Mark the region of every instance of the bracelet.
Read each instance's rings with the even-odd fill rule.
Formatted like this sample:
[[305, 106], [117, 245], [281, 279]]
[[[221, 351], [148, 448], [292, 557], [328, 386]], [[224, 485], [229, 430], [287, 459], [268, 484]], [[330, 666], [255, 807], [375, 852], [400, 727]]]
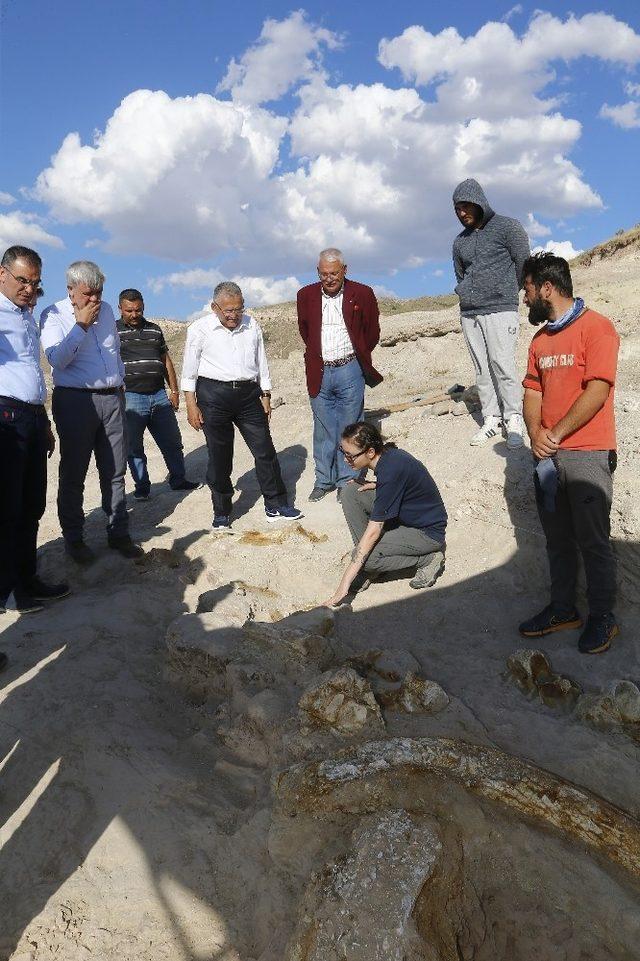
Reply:
[[179, 394], [179, 391], [175, 389], [170, 389], [169, 392], [171, 394]]

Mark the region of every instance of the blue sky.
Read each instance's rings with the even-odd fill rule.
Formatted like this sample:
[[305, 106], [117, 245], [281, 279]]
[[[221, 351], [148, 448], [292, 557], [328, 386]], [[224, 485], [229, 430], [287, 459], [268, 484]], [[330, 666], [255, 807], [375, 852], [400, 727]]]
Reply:
[[136, 286], [144, 290], [148, 316], [189, 317], [207, 301], [213, 283], [228, 276], [241, 280], [249, 304], [290, 299], [298, 284], [310, 282], [321, 246], [341, 245], [353, 276], [404, 297], [451, 290], [450, 244], [458, 226], [449, 202], [453, 185], [468, 175], [480, 179], [496, 209], [522, 218], [535, 245], [560, 244], [568, 252], [583, 249], [640, 220], [638, 165], [640, 118], [640, 5], [624, 0], [601, 5], [584, 2], [533, 4], [449, 2], [306, 3], [299, 8], [282, 2], [220, 3], [202, 0], [92, 4], [71, 0], [14, 3], [3, 4], [1, 54], [0, 242], [31, 244], [43, 254], [46, 303], [64, 296], [64, 268], [72, 259], [95, 259], [107, 274], [107, 298], [114, 302], [121, 287]]

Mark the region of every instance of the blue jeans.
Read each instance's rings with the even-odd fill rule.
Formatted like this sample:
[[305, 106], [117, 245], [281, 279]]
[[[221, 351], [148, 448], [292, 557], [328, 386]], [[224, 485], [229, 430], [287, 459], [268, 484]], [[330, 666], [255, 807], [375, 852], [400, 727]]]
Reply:
[[347, 425], [362, 420], [364, 408], [364, 377], [359, 362], [355, 359], [342, 367], [324, 367], [320, 393], [310, 399], [314, 422], [313, 439], [313, 453], [315, 464], [315, 486], [325, 489], [343, 486], [359, 473], [348, 465], [339, 449], [342, 431]]
[[171, 405], [165, 390], [161, 390], [152, 394], [145, 394], [127, 391], [125, 394], [128, 441], [128, 463], [135, 485], [136, 492], [147, 496], [150, 491], [150, 483], [143, 443], [144, 431], [148, 428], [164, 459], [169, 475], [169, 483], [172, 488], [179, 485], [185, 480], [185, 467], [181, 436], [175, 412]]

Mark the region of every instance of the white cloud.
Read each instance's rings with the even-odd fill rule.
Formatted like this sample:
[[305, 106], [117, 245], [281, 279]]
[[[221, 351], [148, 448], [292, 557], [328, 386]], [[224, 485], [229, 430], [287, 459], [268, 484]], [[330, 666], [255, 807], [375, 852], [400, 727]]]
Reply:
[[557, 241], [551, 240], [546, 243], [544, 247], [536, 247], [533, 251], [534, 253], [542, 251], [553, 253], [565, 259], [570, 260], [582, 253], [582, 249], [575, 249], [570, 241]]
[[626, 82], [624, 86], [625, 93], [630, 97], [640, 97], [640, 83]]
[[502, 18], [504, 22], [507, 22], [513, 18], [513, 17], [523, 13], [523, 8], [522, 4], [518, 3], [509, 9]]
[[[570, 157], [582, 134], [581, 123], [563, 114], [564, 104], [546, 92], [554, 63], [586, 56], [626, 67], [640, 60], [640, 35], [605, 13], [564, 20], [538, 13], [520, 37], [507, 23], [488, 23], [466, 39], [451, 27], [434, 36], [418, 25], [380, 44], [380, 60], [388, 68], [400, 67], [408, 83], [396, 90], [382, 83], [352, 85], [334, 82], [322, 71], [322, 53], [341, 42], [335, 35], [309, 22], [301, 12], [280, 21], [267, 20], [258, 41], [230, 65], [219, 89], [231, 92], [231, 100], [207, 94], [174, 98], [161, 91], [138, 90], [126, 97], [91, 143], [83, 144], [77, 133], [69, 133], [48, 168], [40, 174], [34, 192], [61, 221], [97, 223], [107, 235], [106, 250], [160, 256], [176, 263], [211, 262], [207, 285], [224, 261], [226, 276], [245, 278], [247, 297], [289, 299], [293, 275], [313, 268], [318, 250], [334, 244], [345, 251], [352, 276], [363, 270], [389, 273], [447, 257], [457, 226], [450, 199], [455, 183], [472, 175], [483, 184], [495, 209], [521, 219], [539, 237], [548, 229], [539, 220], [564, 218], [603, 204]], [[266, 110], [260, 103], [275, 102], [284, 93], [295, 93], [297, 107]], [[183, 283], [155, 277], [154, 284], [191, 287], [198, 280]], [[187, 276], [189, 269], [168, 276]]]
[[283, 21], [269, 19], [265, 21], [258, 41], [245, 52], [239, 61], [231, 60], [226, 75], [217, 88], [217, 92], [229, 91], [234, 101], [246, 104], [259, 104], [278, 99], [300, 81], [310, 79], [321, 72], [321, 47], [334, 49], [340, 45], [340, 37], [331, 31], [315, 26], [308, 21], [303, 11], [296, 11]]
[[153, 278], [148, 278], [148, 286], [156, 293], [160, 293], [167, 287], [184, 287], [194, 289], [208, 288], [212, 290], [224, 278], [220, 271], [213, 269], [196, 268], [191, 270], [179, 271]]
[[196, 310], [191, 313], [185, 318], [185, 322], [189, 324], [205, 314], [209, 314], [212, 313], [210, 304], [209, 300], [202, 305], [202, 307]]
[[556, 99], [541, 100], [538, 95], [554, 76], [549, 66], [558, 59], [566, 63], [584, 56], [629, 66], [640, 61], [640, 37], [626, 24], [605, 13], [588, 14], [580, 18], [572, 16], [563, 21], [547, 13], [539, 12], [532, 19], [525, 33], [520, 39], [506, 23], [488, 22], [474, 35], [464, 39], [455, 28], [450, 27], [434, 35], [420, 26], [411, 26], [396, 38], [382, 40], [379, 46], [379, 60], [386, 68], [398, 68], [404, 79], [425, 87], [437, 81], [436, 107], [449, 117], [469, 118], [480, 115], [484, 117], [508, 117], [516, 110], [519, 116], [534, 115], [559, 105]]
[[41, 220], [37, 215], [17, 210], [9, 213], [0, 214], [0, 250], [4, 251], [8, 246], [21, 245], [37, 249], [41, 245], [60, 249], [64, 247], [62, 239], [48, 232], [42, 225]]
[[399, 296], [396, 292], [389, 288], [383, 285], [379, 284], [374, 284], [373, 287], [374, 292], [377, 298], [383, 299], [394, 300], [400, 300]]
[[15, 197], [9, 193], [0, 190], [0, 205], [9, 206], [15, 203]]
[[167, 287], [183, 287], [193, 290], [208, 289], [212, 291], [215, 286], [224, 279], [232, 280], [241, 287], [247, 306], [266, 306], [293, 300], [301, 284], [295, 276], [280, 278], [253, 276], [232, 276], [224, 275], [217, 269], [198, 269], [175, 272], [148, 280], [149, 287], [157, 294]]
[[614, 125], [624, 129], [634, 129], [640, 127], [640, 102], [634, 101], [629, 101], [621, 105], [611, 106], [605, 103], [600, 109], [599, 116], [604, 119], [608, 119], [612, 121]]
[[528, 234], [531, 239], [538, 237], [547, 236], [551, 234], [551, 228], [540, 223], [536, 220], [532, 212], [527, 213], [527, 219], [524, 226]]
[[178, 259], [200, 258], [248, 244], [253, 234], [250, 212], [265, 203], [264, 187], [279, 157], [279, 146], [288, 122], [256, 107], [250, 111], [206, 94], [172, 99], [162, 91], [138, 90], [126, 97], [109, 120], [104, 133], [97, 133], [93, 145], [82, 145], [78, 133], [68, 134], [51, 164], [37, 179], [34, 196], [49, 205], [54, 215], [64, 222], [99, 222], [113, 237], [106, 248], [119, 252], [140, 252]]

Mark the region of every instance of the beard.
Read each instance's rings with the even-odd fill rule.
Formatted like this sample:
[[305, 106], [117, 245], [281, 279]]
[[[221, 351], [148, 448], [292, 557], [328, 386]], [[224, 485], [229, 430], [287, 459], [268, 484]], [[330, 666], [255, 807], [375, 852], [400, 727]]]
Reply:
[[537, 326], [553, 319], [552, 306], [550, 301], [547, 301], [539, 296], [530, 303], [528, 318], [530, 325]]

